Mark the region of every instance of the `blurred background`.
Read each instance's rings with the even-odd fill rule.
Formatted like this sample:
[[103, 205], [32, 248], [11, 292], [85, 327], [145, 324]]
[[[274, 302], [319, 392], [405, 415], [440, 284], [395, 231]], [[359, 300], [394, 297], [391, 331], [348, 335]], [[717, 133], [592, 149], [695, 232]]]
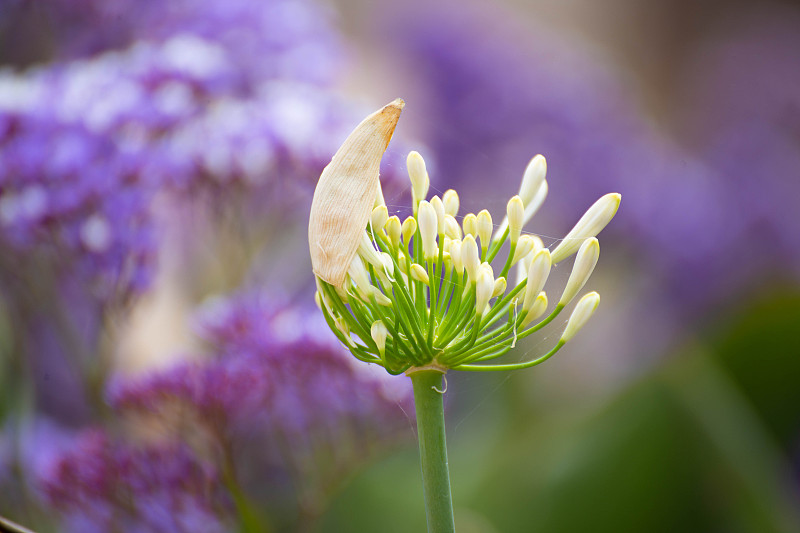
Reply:
[[[0, 514], [39, 532], [424, 531], [425, 521], [409, 382], [357, 363], [328, 332], [316, 307], [306, 238], [307, 216], [317, 175], [362, 116], [399, 96], [408, 103], [381, 170], [389, 214], [401, 211], [410, 198], [404, 155], [416, 148], [427, 160], [434, 194], [457, 187], [464, 214], [487, 207], [499, 220], [530, 158], [540, 152], [548, 158], [549, 199], [526, 229], [552, 245], [602, 193], [621, 192], [622, 208], [602, 237], [603, 253], [589, 288], [601, 292], [604, 304], [585, 330], [553, 360], [535, 370], [499, 375], [449, 375], [448, 442], [458, 531], [465, 533], [615, 531], [800, 532], [800, 19], [800, 3], [771, 1], [553, 0], [371, 2], [366, 0], [0, 0]], [[559, 333], [546, 330], [507, 356], [514, 361], [547, 349]]]

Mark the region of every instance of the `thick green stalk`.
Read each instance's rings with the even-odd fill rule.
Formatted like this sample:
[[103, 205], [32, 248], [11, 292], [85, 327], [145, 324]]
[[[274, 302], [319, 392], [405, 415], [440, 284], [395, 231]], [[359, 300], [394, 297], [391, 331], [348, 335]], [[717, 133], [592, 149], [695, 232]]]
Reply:
[[436, 369], [421, 369], [408, 372], [412, 381], [415, 403], [426, 514], [429, 533], [451, 533], [455, 532], [445, 437], [445, 428], [443, 406], [443, 372]]

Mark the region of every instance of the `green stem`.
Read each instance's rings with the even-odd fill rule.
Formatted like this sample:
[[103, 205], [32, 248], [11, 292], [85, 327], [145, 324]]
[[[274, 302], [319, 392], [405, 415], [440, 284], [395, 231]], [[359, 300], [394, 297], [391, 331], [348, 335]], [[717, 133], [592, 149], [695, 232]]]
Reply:
[[445, 428], [443, 406], [443, 398], [444, 390], [442, 386], [444, 372], [437, 369], [425, 368], [408, 372], [412, 381], [415, 403], [426, 514], [429, 533], [451, 533], [455, 531], [445, 438]]

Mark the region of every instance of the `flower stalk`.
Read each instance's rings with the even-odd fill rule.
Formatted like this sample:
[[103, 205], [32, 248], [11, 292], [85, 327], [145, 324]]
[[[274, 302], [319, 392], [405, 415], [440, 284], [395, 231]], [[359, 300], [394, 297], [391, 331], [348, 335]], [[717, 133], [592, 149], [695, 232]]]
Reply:
[[445, 390], [443, 386], [444, 370], [437, 368], [421, 368], [409, 373], [413, 387], [416, 414], [424, 497], [428, 529], [429, 533], [450, 533], [455, 531], [454, 520], [446, 446], [443, 398]]

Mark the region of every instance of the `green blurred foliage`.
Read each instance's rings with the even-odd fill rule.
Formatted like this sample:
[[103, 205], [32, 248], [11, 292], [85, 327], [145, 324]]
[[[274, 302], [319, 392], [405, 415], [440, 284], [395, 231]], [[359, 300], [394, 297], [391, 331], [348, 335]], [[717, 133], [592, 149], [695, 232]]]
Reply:
[[[493, 384], [459, 401], [472, 404], [461, 413], [457, 404], [449, 415], [450, 461], [458, 531], [465, 533], [522, 532], [800, 532], [799, 495], [788, 452], [797, 449], [800, 425], [800, 294], [784, 290], [731, 312], [701, 342], [686, 346], [652, 371], [600, 401], [544, 412], [534, 406], [520, 405], [514, 376], [497, 388]], [[402, 453], [387, 457], [355, 479], [335, 501], [318, 531], [425, 531], [418, 458], [411, 445]], [[451, 392], [471, 383], [453, 379]]]

